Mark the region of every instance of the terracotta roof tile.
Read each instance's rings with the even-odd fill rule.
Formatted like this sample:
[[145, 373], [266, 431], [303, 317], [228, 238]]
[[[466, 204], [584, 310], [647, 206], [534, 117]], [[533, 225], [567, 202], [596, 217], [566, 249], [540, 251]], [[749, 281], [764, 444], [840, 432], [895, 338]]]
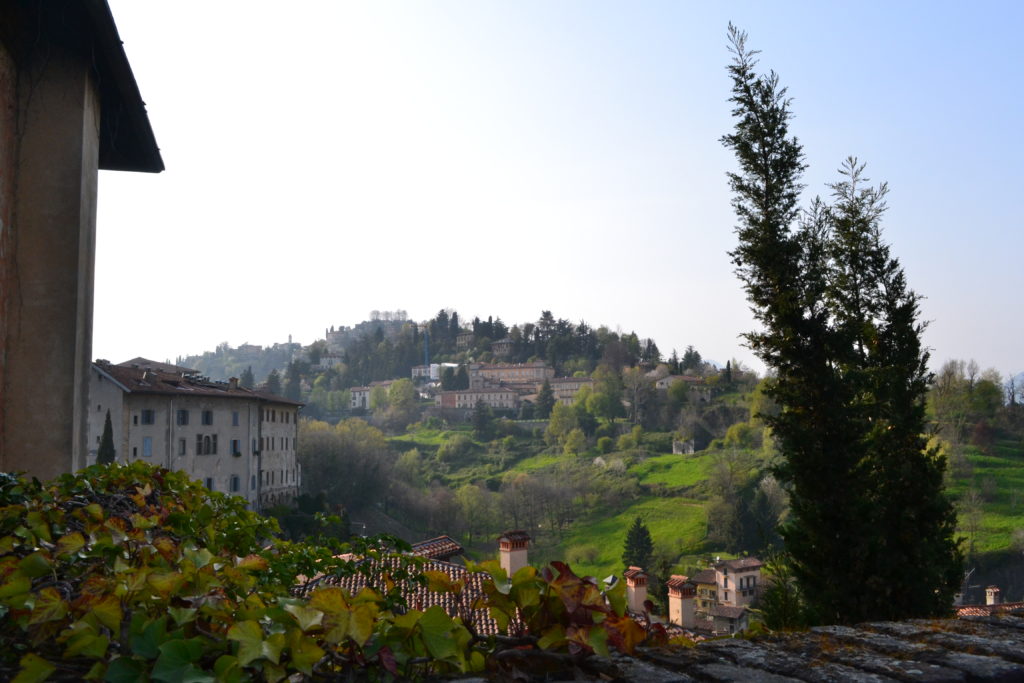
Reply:
[[706, 569], [700, 571], [690, 578], [693, 583], [708, 584], [717, 584], [717, 573], [712, 569]]
[[446, 535], [443, 535], [438, 537], [416, 543], [412, 545], [412, 554], [436, 560], [447, 560], [455, 556], [463, 554], [464, 548], [450, 537]]

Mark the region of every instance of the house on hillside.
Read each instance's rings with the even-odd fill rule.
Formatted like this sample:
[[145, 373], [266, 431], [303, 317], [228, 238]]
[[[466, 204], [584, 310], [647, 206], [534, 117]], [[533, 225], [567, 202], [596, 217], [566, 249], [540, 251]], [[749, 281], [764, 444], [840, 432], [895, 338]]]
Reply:
[[747, 629], [749, 622], [749, 608], [759, 595], [763, 563], [758, 558], [747, 557], [730, 560], [718, 560], [710, 568], [699, 571], [692, 577], [672, 575], [667, 583], [669, 599], [669, 621], [684, 628], [721, 634], [732, 634]]
[[110, 412], [117, 461], [126, 462], [138, 460], [185, 472], [211, 489], [242, 497], [255, 509], [293, 501], [301, 486], [301, 470], [296, 458], [298, 412], [302, 404], [275, 395], [240, 387], [236, 377], [226, 382], [216, 382], [172, 366], [138, 358], [117, 366], [101, 360], [91, 366], [88, 419], [88, 464], [95, 462], [105, 423], [106, 413]]

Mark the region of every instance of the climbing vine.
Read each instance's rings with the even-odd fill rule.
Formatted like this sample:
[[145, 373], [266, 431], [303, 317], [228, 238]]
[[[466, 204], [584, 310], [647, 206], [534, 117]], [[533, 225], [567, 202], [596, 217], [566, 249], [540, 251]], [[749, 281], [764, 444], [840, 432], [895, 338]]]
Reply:
[[[299, 544], [277, 540], [277, 523], [245, 509], [244, 500], [210, 492], [183, 474], [136, 463], [126, 465], [95, 466], [45, 485], [0, 473], [0, 679], [20, 681], [65, 680], [179, 682], [320, 679], [335, 680], [355, 674], [362, 678], [395, 679], [508, 667], [538, 652], [538, 661], [584, 661], [591, 653], [606, 654], [611, 648], [629, 652], [649, 634], [626, 613], [623, 586], [607, 591], [558, 562], [540, 572], [528, 566], [509, 578], [494, 562], [469, 566], [469, 572], [483, 572], [484, 597], [475, 597], [466, 609], [485, 609], [498, 624], [500, 635], [478, 634], [467, 614], [448, 615], [440, 606], [411, 610], [403, 597], [419, 583], [462, 599], [467, 583], [440, 572], [423, 571], [406, 544], [387, 536], [345, 544], [329, 539]], [[337, 585], [322, 585], [297, 598], [293, 590], [309, 576], [361, 574], [362, 590], [353, 595]]]

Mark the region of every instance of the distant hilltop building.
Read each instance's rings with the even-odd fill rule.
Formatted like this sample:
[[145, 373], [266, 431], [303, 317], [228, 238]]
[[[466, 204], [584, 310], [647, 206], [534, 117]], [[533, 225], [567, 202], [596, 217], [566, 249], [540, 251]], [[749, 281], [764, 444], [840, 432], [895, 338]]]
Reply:
[[138, 358], [116, 365], [100, 360], [91, 366], [88, 410], [88, 464], [95, 463], [108, 412], [110, 413], [117, 462], [142, 461], [185, 472], [213, 490], [244, 497], [255, 510], [294, 500], [301, 483], [301, 470], [296, 458], [299, 403], [269, 393], [240, 387], [236, 377], [226, 382], [212, 381], [182, 367]]

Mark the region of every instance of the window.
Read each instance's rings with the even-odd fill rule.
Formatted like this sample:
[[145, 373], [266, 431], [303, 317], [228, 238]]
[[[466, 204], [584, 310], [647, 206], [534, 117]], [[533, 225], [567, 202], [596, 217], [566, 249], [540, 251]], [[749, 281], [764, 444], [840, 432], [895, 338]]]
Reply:
[[139, 421], [138, 415], [136, 414], [137, 415], [133, 415], [133, 423], [134, 425], [138, 425]]
[[230, 492], [238, 492], [240, 488], [240, 478], [236, 475], [232, 475], [230, 481]]
[[212, 445], [211, 436], [207, 435], [202, 438], [202, 454], [207, 455], [212, 453]]
[[215, 490], [214, 481], [213, 477], [206, 477], [204, 483], [207, 489], [211, 491]]
[[196, 448], [195, 455], [202, 455], [204, 452], [203, 446], [204, 442], [202, 434], [196, 434]]
[[255, 455], [258, 451], [256, 438], [252, 438], [252, 451]]
[[137, 447], [133, 447], [132, 452], [133, 450], [133, 458], [137, 458], [138, 456], [138, 449]]
[[232, 455], [241, 455], [240, 440], [238, 439], [232, 439], [230, 445], [230, 450]]
[[143, 457], [152, 457], [152, 452], [153, 442], [152, 437], [144, 437], [142, 447], [143, 445]]
[[185, 438], [179, 438], [178, 445], [178, 455], [182, 456], [186, 455], [187, 447], [187, 442]]
[[202, 424], [206, 426], [213, 425], [213, 410], [203, 410], [202, 413]]
[[255, 490], [257, 486], [256, 475], [254, 474], [252, 475], [251, 476], [251, 487], [250, 485], [251, 490]]
[[239, 412], [237, 411], [233, 411], [232, 414], [232, 426], [239, 426]]
[[217, 441], [218, 437], [217, 434], [213, 434], [212, 437], [212, 454], [216, 455], [218, 451]]
[[184, 409], [178, 409], [176, 417], [176, 423], [180, 426], [184, 426], [189, 424], [189, 411]]
[[155, 411], [151, 409], [143, 409], [141, 412], [141, 423], [144, 425], [151, 425], [155, 423]]

